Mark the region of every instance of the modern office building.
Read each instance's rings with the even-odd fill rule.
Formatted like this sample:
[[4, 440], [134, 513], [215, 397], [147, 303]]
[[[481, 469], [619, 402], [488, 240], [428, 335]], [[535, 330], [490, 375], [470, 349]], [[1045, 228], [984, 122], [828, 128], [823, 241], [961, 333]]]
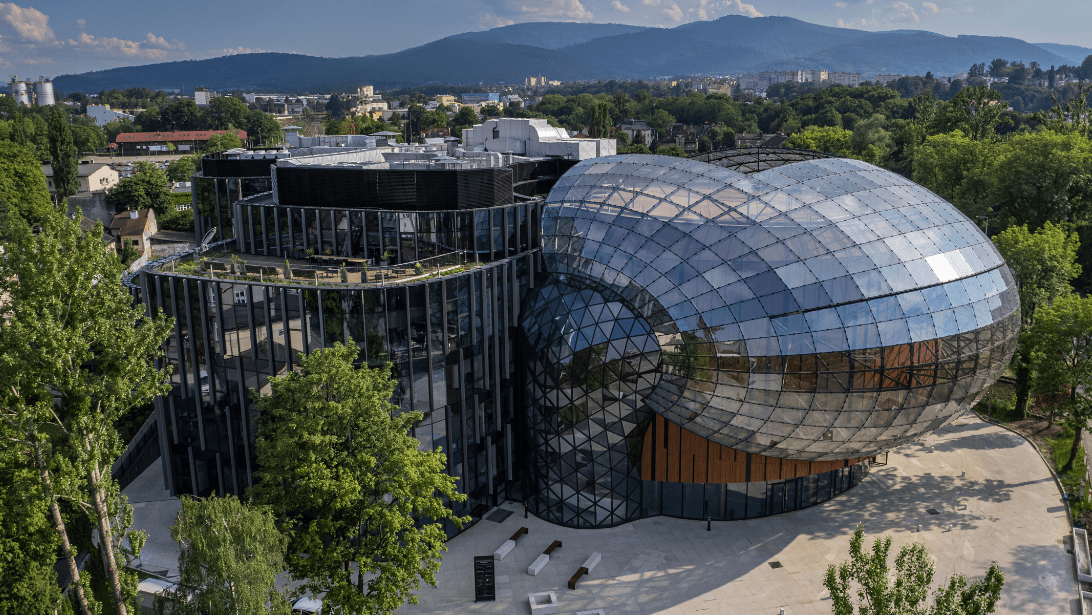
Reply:
[[[269, 379], [297, 368], [301, 355], [338, 341], [355, 342], [370, 365], [393, 364], [396, 407], [424, 415], [413, 432], [425, 449], [442, 449], [468, 500], [455, 511], [476, 519], [504, 499], [518, 500], [543, 519], [572, 527], [606, 527], [653, 515], [721, 519], [757, 518], [823, 502], [861, 481], [876, 455], [937, 429], [961, 415], [999, 375], [1014, 351], [1019, 308], [1012, 276], [990, 241], [954, 207], [909, 180], [859, 161], [800, 151], [753, 148], [704, 154], [701, 160], [632, 155], [576, 160], [478, 157], [449, 158], [424, 150], [361, 151], [275, 159], [204, 158], [193, 186], [200, 235], [216, 227], [209, 252], [151, 263], [139, 275], [141, 299], [176, 320], [163, 359], [172, 368], [171, 393], [158, 400], [155, 418], [137, 438], [160, 450], [173, 493], [240, 493], [253, 482], [255, 426], [249, 391], [269, 392]], [[134, 451], [114, 473], [139, 471], [141, 453]]]

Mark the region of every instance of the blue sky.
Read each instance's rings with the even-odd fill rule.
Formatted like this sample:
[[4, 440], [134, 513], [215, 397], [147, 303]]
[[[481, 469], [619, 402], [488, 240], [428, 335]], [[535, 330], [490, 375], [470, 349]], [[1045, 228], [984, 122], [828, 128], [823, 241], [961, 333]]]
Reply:
[[452, 34], [529, 21], [574, 21], [668, 27], [729, 14], [787, 16], [822, 25], [870, 30], [921, 29], [947, 35], [968, 34], [1017, 37], [1033, 43], [1050, 42], [1092, 47], [1092, 11], [1085, 0], [1060, 0], [1033, 2], [1026, 0], [710, 0], [398, 0], [394, 1], [300, 0], [187, 0], [180, 2], [99, 0], [95, 2], [60, 0], [29, 2], [0, 4], [0, 72], [21, 77], [53, 76], [120, 66], [174, 60], [201, 59], [234, 53], [277, 51], [336, 57], [387, 53], [422, 44]]

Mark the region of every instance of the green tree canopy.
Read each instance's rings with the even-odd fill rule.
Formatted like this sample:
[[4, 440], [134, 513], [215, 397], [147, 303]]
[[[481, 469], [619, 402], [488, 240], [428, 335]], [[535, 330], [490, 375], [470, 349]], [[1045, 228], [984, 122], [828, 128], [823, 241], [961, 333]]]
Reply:
[[323, 613], [390, 613], [406, 602], [415, 603], [421, 580], [433, 585], [445, 545], [444, 519], [461, 525], [466, 519], [454, 518], [445, 501], [462, 501], [466, 497], [455, 490], [456, 479], [444, 473], [445, 457], [441, 450], [424, 451], [409, 433], [422, 414], [414, 412], [399, 414], [389, 400], [395, 385], [388, 368], [356, 368], [357, 347], [338, 344], [303, 357], [301, 371], [270, 379], [272, 394], [263, 398], [252, 392], [260, 415], [257, 445], [258, 483], [250, 492], [256, 501], [269, 505], [289, 539], [287, 562], [293, 577], [305, 580], [300, 588], [316, 595], [325, 593]]
[[986, 86], [971, 86], [963, 89], [950, 100], [942, 105], [934, 119], [934, 132], [949, 132], [953, 130], [961, 130], [971, 139], [976, 140], [993, 138], [999, 125], [1002, 121], [1002, 113], [1008, 106], [1002, 102], [1001, 94]]
[[236, 133], [228, 132], [227, 133], [211, 135], [206, 144], [205, 153], [216, 153], [235, 148], [242, 147], [242, 142]]
[[1092, 297], [1083, 298], [1075, 294], [1058, 296], [1053, 302], [1039, 307], [1029, 334], [1035, 349], [1036, 391], [1051, 398], [1062, 400], [1061, 405], [1065, 413], [1067, 424], [1074, 429], [1075, 435], [1069, 457], [1060, 471], [1062, 475], [1069, 471], [1078, 455], [1082, 432], [1088, 428], [1088, 422], [1092, 417], [1092, 348]]
[[247, 505], [233, 496], [213, 497], [202, 499], [183, 495], [176, 522], [170, 528], [172, 538], [180, 544], [178, 589], [156, 599], [157, 612], [178, 615], [230, 615], [249, 614], [288, 615], [291, 604], [276, 587], [277, 575], [283, 571], [287, 541], [277, 529], [274, 518], [265, 507]]
[[1014, 271], [1019, 284], [1018, 291], [1021, 303], [1021, 318], [1024, 329], [1020, 333], [1018, 354], [1014, 360], [1016, 373], [1017, 412], [1025, 414], [1032, 385], [1032, 351], [1035, 343], [1028, 327], [1034, 324], [1037, 310], [1058, 298], [1072, 292], [1071, 282], [1081, 274], [1081, 267], [1077, 262], [1079, 240], [1076, 233], [1068, 231], [1062, 227], [1047, 223], [1035, 233], [1029, 232], [1027, 226], [1010, 227], [992, 238], [998, 250]]
[[153, 209], [157, 216], [169, 215], [174, 208], [170, 197], [169, 182], [165, 173], [155, 165], [149, 162], [138, 162], [136, 172], [133, 176], [123, 179], [115, 186], [108, 191], [106, 201], [117, 210], [127, 209], [132, 210]]
[[0, 142], [0, 200], [5, 201], [10, 208], [11, 212], [30, 222], [39, 222], [48, 218], [53, 211], [53, 206], [46, 183], [46, 179], [39, 162], [29, 150], [11, 142]]
[[810, 126], [798, 132], [793, 134], [786, 143], [787, 147], [826, 152], [839, 156], [852, 157], [852, 133], [840, 127]]
[[650, 116], [645, 119], [648, 126], [656, 130], [658, 134], [662, 135], [675, 124], [676, 118], [664, 109], [656, 109]]
[[991, 564], [984, 578], [969, 581], [963, 574], [956, 574], [949, 578], [948, 584], [935, 589], [931, 605], [928, 596], [935, 572], [935, 567], [924, 545], [917, 543], [903, 547], [896, 558], [893, 585], [889, 561], [891, 538], [876, 539], [869, 553], [864, 550], [864, 525], [858, 525], [850, 541], [850, 560], [829, 567], [823, 583], [831, 594], [832, 615], [986, 615], [994, 611], [1004, 585], [1004, 576], [997, 564]]
[[175, 182], [182, 182], [189, 181], [199, 168], [199, 159], [197, 155], [187, 155], [168, 163], [166, 173], [169, 180]]
[[183, 99], [174, 102], [163, 108], [160, 114], [161, 126], [163, 130], [174, 131], [196, 130], [204, 128], [204, 120], [200, 109], [194, 100], [188, 99]]
[[[109, 470], [124, 449], [115, 425], [123, 414], [165, 392], [165, 375], [152, 364], [172, 324], [160, 318], [148, 319], [121, 283], [122, 265], [101, 241], [101, 227], [87, 234], [64, 215], [53, 212], [36, 233], [28, 224], [10, 224], [5, 258], [0, 260], [0, 295], [7, 298], [0, 305], [0, 403], [8, 442], [21, 447], [21, 453], [34, 462], [70, 572], [79, 584], [81, 576], [76, 570], [72, 545], [81, 537], [69, 536], [69, 526], [98, 530], [108, 591], [113, 603], [111, 610], [124, 615], [135, 594], [136, 574], [124, 567], [143, 547], [143, 534], [131, 531], [132, 509], [121, 496]], [[81, 586], [77, 593], [84, 611], [93, 602]], [[73, 511], [67, 519], [61, 515], [59, 503], [63, 500]], [[73, 522], [84, 518], [90, 525]]]
[[221, 96], [212, 98], [203, 114], [205, 124], [209, 130], [246, 129], [249, 124], [250, 110], [245, 103], [235, 97], [227, 96]]
[[59, 200], [77, 193], [79, 188], [77, 150], [73, 140], [72, 132], [68, 122], [67, 115], [60, 107], [53, 107], [49, 114], [48, 126], [49, 130], [49, 147], [54, 188]]

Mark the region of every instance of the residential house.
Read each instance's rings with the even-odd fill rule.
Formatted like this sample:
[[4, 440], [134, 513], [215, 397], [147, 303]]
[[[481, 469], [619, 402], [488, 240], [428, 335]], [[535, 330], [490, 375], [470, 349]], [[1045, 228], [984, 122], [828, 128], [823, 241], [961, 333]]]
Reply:
[[[96, 163], [92, 161], [80, 162], [77, 168], [77, 174], [79, 182], [77, 193], [103, 192], [117, 184], [119, 180], [119, 173], [109, 165], [104, 163]], [[42, 170], [46, 177], [48, 188], [51, 194], [55, 194], [56, 190], [53, 180], [53, 170], [51, 164], [42, 165]]]
[[149, 244], [152, 235], [156, 234], [158, 230], [154, 211], [150, 209], [142, 210], [128, 210], [116, 215], [110, 225], [110, 232], [120, 248], [123, 241], [127, 239], [131, 241], [134, 246], [143, 253]]
[[627, 119], [620, 124], [619, 130], [627, 134], [631, 144], [643, 144], [649, 147], [655, 140], [656, 132], [642, 120], [632, 119]]

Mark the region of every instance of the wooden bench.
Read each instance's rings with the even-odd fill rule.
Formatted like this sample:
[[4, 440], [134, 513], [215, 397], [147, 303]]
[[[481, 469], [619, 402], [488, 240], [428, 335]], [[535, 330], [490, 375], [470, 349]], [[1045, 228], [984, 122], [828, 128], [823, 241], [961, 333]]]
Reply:
[[528, 527], [521, 527], [508, 539], [512, 541], [517, 541], [520, 537], [529, 533]]
[[555, 539], [542, 553], [546, 555], [551, 555], [554, 550], [562, 547], [562, 542]]
[[575, 591], [577, 582], [585, 575], [589, 575], [591, 570], [595, 568], [601, 560], [601, 554], [595, 551], [584, 563], [568, 581], [568, 588]]

